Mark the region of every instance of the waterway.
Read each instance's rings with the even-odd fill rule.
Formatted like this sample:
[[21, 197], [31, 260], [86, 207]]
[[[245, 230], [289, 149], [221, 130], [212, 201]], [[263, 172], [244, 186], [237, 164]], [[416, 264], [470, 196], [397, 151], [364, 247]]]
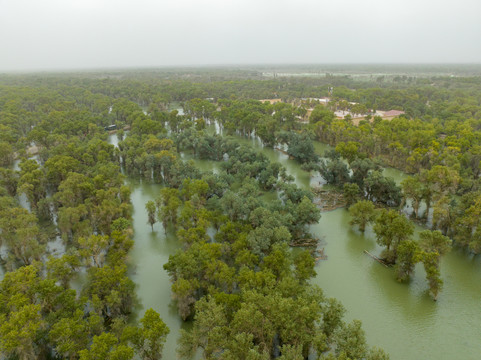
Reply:
[[[423, 268], [419, 265], [410, 284], [400, 284], [395, 281], [393, 270], [385, 268], [364, 254], [363, 249], [375, 253], [381, 253], [370, 228], [363, 235], [348, 225], [349, 215], [345, 209], [338, 209], [330, 212], [324, 212], [318, 224], [312, 226], [312, 232], [323, 239], [328, 260], [320, 262], [316, 268], [317, 276], [311, 281], [323, 288], [326, 296], [338, 298], [346, 308], [346, 319], [361, 319], [369, 344], [378, 346], [386, 350], [393, 360], [412, 359], [479, 359], [481, 347], [481, 312], [479, 308], [481, 292], [481, 261], [459, 250], [454, 250], [443, 258], [441, 264], [441, 274], [444, 281], [444, 287], [436, 303], [429, 297]], [[132, 276], [138, 287], [138, 293], [144, 309], [138, 314], [151, 307], [158, 311], [171, 330], [165, 346], [164, 359], [174, 359], [179, 330], [183, 325], [170, 298], [170, 281], [162, 266], [178, 248], [178, 243], [172, 235], [165, 236], [161, 224], [155, 224], [153, 233], [147, 223], [145, 203], [158, 195], [160, 186], [129, 179], [133, 192], [135, 244], [130, 256]], [[298, 164], [279, 151], [266, 148], [256, 139], [239, 138], [240, 142], [260, 150], [272, 161], [279, 161], [295, 179], [296, 184], [305, 188], [311, 185], [317, 185], [322, 178], [313, 176], [302, 170]], [[406, 175], [395, 169], [386, 169], [385, 173], [399, 183]], [[202, 170], [215, 170], [216, 163], [208, 161], [195, 161]], [[315, 151], [321, 155], [329, 146], [315, 142]], [[417, 226], [417, 232], [423, 229]]]
[[[417, 266], [415, 275], [409, 284], [400, 284], [395, 281], [393, 270], [385, 268], [364, 254], [363, 249], [375, 254], [381, 252], [369, 227], [364, 235], [349, 226], [349, 214], [344, 208], [329, 212], [324, 212], [318, 224], [312, 226], [311, 231], [323, 240], [328, 260], [320, 261], [316, 268], [317, 276], [311, 281], [323, 289], [326, 296], [338, 298], [346, 308], [346, 320], [358, 319], [362, 321], [368, 343], [385, 349], [390, 355], [392, 360], [417, 359], [479, 359], [481, 352], [481, 260], [456, 249], [443, 258], [441, 264], [441, 274], [444, 281], [444, 287], [437, 301], [433, 301], [428, 295], [423, 266]], [[136, 290], [141, 304], [136, 316], [142, 317], [146, 309], [152, 308], [158, 312], [170, 329], [164, 349], [164, 359], [175, 359], [178, 336], [181, 328], [188, 328], [191, 324], [183, 322], [177, 314], [176, 307], [171, 299], [170, 280], [163, 266], [180, 245], [172, 234], [164, 234], [161, 223], [155, 223], [153, 232], [148, 224], [145, 203], [157, 197], [161, 186], [134, 179], [126, 179], [132, 189], [133, 221], [135, 245], [129, 255], [130, 275], [137, 286]], [[272, 161], [280, 162], [295, 179], [297, 185], [305, 188], [324, 182], [320, 176], [312, 176], [300, 168], [299, 164], [280, 151], [266, 148], [256, 139], [237, 138], [240, 142], [261, 151]], [[196, 160], [196, 164], [203, 170], [216, 171], [216, 162]], [[385, 169], [385, 173], [399, 183], [406, 175], [395, 169]], [[316, 142], [314, 148], [320, 156], [330, 146]], [[110, 135], [109, 142], [115, 146], [118, 141], [116, 135]], [[415, 231], [419, 232], [422, 228], [418, 226]]]

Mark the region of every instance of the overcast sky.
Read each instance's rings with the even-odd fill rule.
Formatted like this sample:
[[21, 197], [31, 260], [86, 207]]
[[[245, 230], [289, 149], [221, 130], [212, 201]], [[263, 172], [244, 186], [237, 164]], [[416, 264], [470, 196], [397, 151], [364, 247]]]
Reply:
[[52, 69], [87, 69], [91, 68], [234, 64], [357, 63], [481, 63], [481, 0], [475, 0], [274, 0], [0, 0], [0, 71]]

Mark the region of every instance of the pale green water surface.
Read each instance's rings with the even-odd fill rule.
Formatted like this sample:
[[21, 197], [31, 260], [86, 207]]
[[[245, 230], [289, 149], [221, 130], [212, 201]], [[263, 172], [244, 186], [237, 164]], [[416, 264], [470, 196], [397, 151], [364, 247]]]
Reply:
[[[348, 225], [349, 216], [345, 208], [323, 213], [319, 224], [312, 226], [312, 232], [326, 241], [325, 250], [329, 260], [321, 261], [316, 267], [317, 277], [311, 281], [323, 288], [326, 295], [340, 300], [347, 309], [346, 316], [348, 320], [361, 319], [369, 344], [385, 348], [393, 360], [412, 359], [481, 359], [481, 262], [457, 249], [443, 258], [440, 269], [445, 285], [436, 303], [429, 296], [422, 266], [416, 267], [416, 274], [410, 284], [400, 284], [395, 281], [392, 269], [386, 269], [362, 252], [367, 250], [375, 254], [381, 252], [370, 229], [363, 236]], [[165, 237], [160, 223], [154, 226], [154, 234], [150, 231], [144, 206], [147, 201], [156, 197], [160, 188], [156, 185], [131, 182], [133, 190], [135, 245], [131, 255], [131, 263], [135, 269], [133, 279], [138, 285], [138, 293], [145, 309], [151, 307], [158, 311], [171, 330], [165, 349], [165, 359], [175, 359], [176, 340], [182, 323], [170, 299], [170, 281], [162, 266], [179, 246], [173, 237]], [[304, 187], [317, 183], [319, 179], [301, 170], [298, 164], [279, 151], [263, 148], [257, 139], [240, 139], [241, 143], [248, 144], [263, 152], [270, 160], [282, 163], [295, 178], [298, 185]], [[394, 178], [398, 184], [406, 175], [394, 169], [386, 169], [385, 174]], [[208, 161], [195, 161], [202, 170], [215, 170], [215, 163]], [[321, 155], [328, 146], [316, 142], [316, 151]]]

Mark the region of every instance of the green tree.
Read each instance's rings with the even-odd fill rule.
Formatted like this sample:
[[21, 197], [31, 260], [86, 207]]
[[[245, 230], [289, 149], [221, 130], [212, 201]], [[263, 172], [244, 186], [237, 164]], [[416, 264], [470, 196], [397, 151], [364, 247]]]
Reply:
[[132, 307], [136, 302], [136, 298], [134, 290], [135, 286], [133, 282], [126, 276], [127, 270], [125, 264], [112, 266], [106, 265], [102, 267], [93, 267], [88, 270], [88, 278], [83, 288], [82, 293], [90, 299], [94, 308], [99, 315], [102, 315], [107, 323], [114, 318], [127, 315], [131, 313]]
[[421, 260], [424, 266], [426, 274], [426, 278], [428, 281], [430, 294], [434, 300], [437, 300], [438, 295], [441, 290], [443, 285], [443, 281], [440, 277], [439, 263], [439, 259], [440, 255], [436, 252], [423, 252], [421, 255]]
[[403, 240], [397, 248], [397, 259], [395, 267], [395, 271], [397, 280], [401, 282], [407, 281], [410, 277], [414, 271], [415, 264], [420, 261], [420, 252], [419, 245], [415, 241], [411, 240]]
[[131, 360], [134, 356], [134, 352], [132, 348], [124, 344], [119, 343], [119, 341], [113, 334], [109, 333], [103, 333], [98, 336], [94, 336], [92, 343], [89, 349], [85, 349], [79, 352], [80, 357], [78, 358], [81, 360]]
[[11, 312], [8, 317], [0, 313], [0, 354], [6, 357], [15, 356], [22, 360], [32, 360], [37, 359], [36, 343], [39, 336], [39, 332], [46, 326], [40, 315], [41, 305], [27, 304], [23, 305], [19, 304], [19, 308], [15, 311]]
[[414, 230], [414, 226], [404, 215], [400, 214], [395, 210], [389, 210], [381, 209], [376, 219], [373, 229], [376, 235], [376, 241], [380, 246], [384, 246], [387, 248], [383, 253], [383, 258], [390, 263], [395, 263], [397, 258], [397, 248], [400, 243], [412, 236]]
[[445, 236], [438, 230], [433, 231], [429, 230], [425, 230], [419, 233], [420, 239], [420, 246], [423, 251], [428, 252], [437, 252], [441, 257], [451, 250], [452, 240]]
[[366, 200], [362, 200], [353, 205], [349, 209], [349, 213], [351, 217], [350, 225], [358, 225], [361, 232], [364, 233], [367, 225], [375, 220], [376, 216], [375, 208], [374, 204], [370, 201]]
[[77, 359], [80, 351], [88, 347], [92, 335], [99, 335], [103, 327], [102, 324], [102, 318], [94, 313], [86, 317], [83, 311], [77, 309], [71, 317], [61, 319], [53, 325], [49, 333], [49, 337], [55, 345], [56, 352], [66, 358], [73, 359]]
[[140, 321], [141, 325], [137, 330], [133, 340], [134, 348], [139, 357], [144, 360], [157, 360], [162, 358], [162, 351], [167, 336], [169, 332], [169, 328], [165, 324], [160, 317], [158, 313], [151, 309], [148, 309]]
[[408, 177], [401, 182], [401, 185], [404, 199], [411, 199], [411, 202], [416, 219], [418, 217], [419, 208], [423, 197], [423, 192], [422, 185], [418, 178], [419, 177]]
[[330, 123], [331, 121], [335, 119], [335, 114], [330, 110], [324, 106], [322, 105], [317, 105], [312, 112], [309, 118], [309, 123], [314, 124], [318, 122]]
[[156, 206], [154, 201], [148, 201], [145, 206], [146, 210], [148, 214], [148, 222], [151, 226], [152, 232], [153, 230], [153, 225], [155, 224], [156, 220]]
[[393, 179], [388, 177], [384, 177], [380, 171], [371, 171], [368, 175], [364, 183], [364, 190], [366, 194], [368, 199], [377, 203], [383, 204], [389, 206], [399, 206], [401, 202], [401, 190], [396, 184]]
[[338, 356], [343, 353], [350, 359], [358, 359], [360, 360], [365, 358], [367, 354], [368, 349], [365, 338], [365, 334], [361, 327], [361, 322], [358, 320], [354, 320], [353, 322], [345, 326], [338, 330], [335, 336], [336, 338], [336, 344], [337, 344], [335, 352]]
[[356, 202], [359, 198], [361, 194], [359, 186], [355, 183], [345, 183], [343, 187], [343, 192], [344, 200], [346, 201], [346, 205], [349, 207]]

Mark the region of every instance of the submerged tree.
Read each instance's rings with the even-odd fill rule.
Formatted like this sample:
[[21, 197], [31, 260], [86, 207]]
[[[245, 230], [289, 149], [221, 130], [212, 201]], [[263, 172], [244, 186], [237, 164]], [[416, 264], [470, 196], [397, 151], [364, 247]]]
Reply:
[[377, 243], [381, 246], [387, 247], [382, 256], [388, 263], [395, 264], [397, 257], [397, 247], [401, 242], [410, 238], [414, 231], [414, 226], [406, 217], [395, 210], [389, 210], [381, 209], [379, 214], [376, 219], [373, 229], [376, 235]]
[[375, 206], [371, 201], [366, 200], [362, 200], [353, 205], [349, 209], [349, 213], [351, 216], [350, 225], [358, 225], [361, 232], [364, 233], [366, 226], [374, 221], [376, 217]]
[[156, 206], [154, 201], [148, 201], [145, 206], [148, 216], [148, 222], [151, 226], [152, 232], [153, 230], [153, 225], [155, 224], [156, 220]]

